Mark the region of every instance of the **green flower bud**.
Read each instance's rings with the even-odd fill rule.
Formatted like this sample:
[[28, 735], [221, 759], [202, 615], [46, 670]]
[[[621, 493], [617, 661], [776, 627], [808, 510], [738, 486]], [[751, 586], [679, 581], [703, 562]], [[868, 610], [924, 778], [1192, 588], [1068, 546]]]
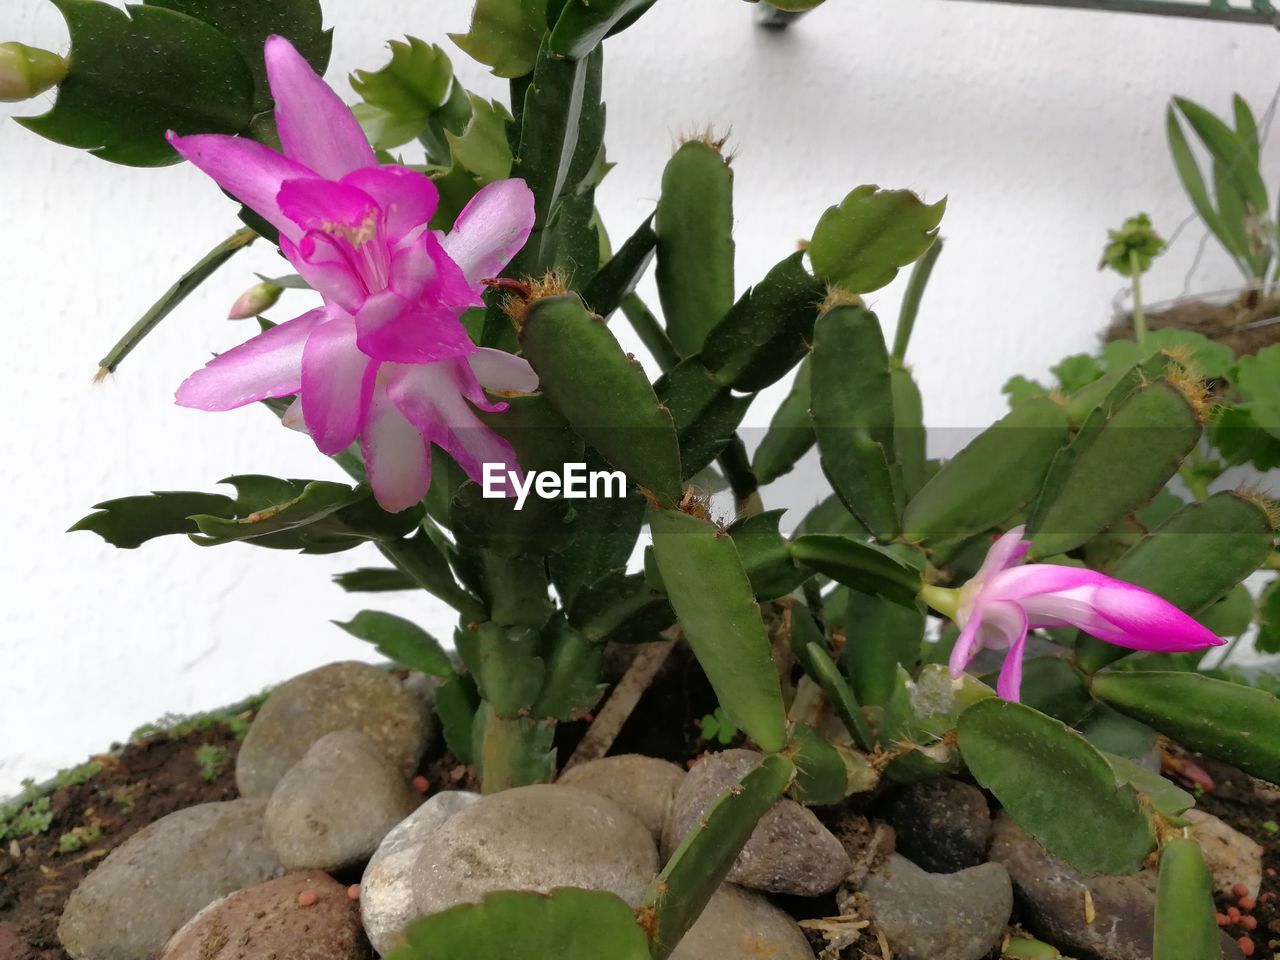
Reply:
[[0, 43], [0, 102], [18, 102], [32, 98], [62, 82], [68, 72], [68, 60], [54, 53], [15, 42]]
[[279, 299], [283, 291], [282, 287], [267, 281], [263, 281], [245, 290], [234, 302], [227, 319], [236, 320], [252, 318], [271, 308]]
[[1131, 277], [1145, 273], [1156, 256], [1164, 251], [1166, 243], [1154, 229], [1148, 216], [1141, 213], [1127, 219], [1119, 230], [1108, 230], [1108, 242], [1103, 252], [1099, 268], [1109, 267], [1123, 276]]

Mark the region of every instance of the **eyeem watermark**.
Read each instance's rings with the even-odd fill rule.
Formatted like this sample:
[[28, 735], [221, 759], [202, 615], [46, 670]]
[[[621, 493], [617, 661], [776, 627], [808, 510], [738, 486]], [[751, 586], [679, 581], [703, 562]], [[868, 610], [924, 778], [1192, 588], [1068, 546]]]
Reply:
[[622, 471], [588, 471], [586, 463], [566, 463], [560, 472], [550, 471], [527, 471], [521, 483], [519, 471], [509, 470], [506, 464], [486, 462], [483, 466], [482, 496], [487, 499], [507, 498], [514, 493], [516, 511], [521, 511], [531, 492], [543, 499], [562, 497], [566, 499], [621, 499], [627, 496], [627, 477]]

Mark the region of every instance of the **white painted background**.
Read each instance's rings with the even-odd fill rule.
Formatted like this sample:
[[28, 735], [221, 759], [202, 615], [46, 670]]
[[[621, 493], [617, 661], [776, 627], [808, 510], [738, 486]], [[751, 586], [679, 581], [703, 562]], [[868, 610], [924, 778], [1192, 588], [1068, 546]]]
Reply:
[[[600, 192], [604, 218], [619, 240], [651, 209], [673, 133], [711, 123], [732, 130], [737, 154], [739, 286], [758, 278], [810, 231], [822, 210], [865, 181], [950, 196], [942, 256], [911, 352], [931, 427], [983, 426], [1005, 409], [999, 387], [1015, 371], [1039, 375], [1064, 354], [1089, 348], [1121, 284], [1095, 269], [1105, 230], [1141, 208], [1170, 233], [1189, 210], [1166, 156], [1163, 105], [1177, 91], [1223, 111], [1237, 89], [1262, 110], [1273, 98], [1280, 40], [1271, 29], [933, 0], [834, 0], [785, 35], [759, 32], [741, 0], [663, 0], [637, 27], [608, 45], [609, 155], [619, 163]], [[188, 372], [250, 332], [221, 318], [254, 269], [276, 273], [282, 263], [261, 243], [194, 296], [105, 385], [90, 384], [98, 357], [172, 279], [236, 224], [232, 205], [192, 167], [132, 171], [44, 141], [10, 122], [0, 122], [0, 317], [5, 355], [0, 385], [5, 434], [0, 477], [0, 794], [78, 761], [159, 714], [213, 708], [312, 666], [365, 652], [328, 620], [348, 617], [365, 604], [329, 584], [329, 575], [376, 559], [372, 550], [311, 559], [237, 546], [205, 551], [176, 538], [122, 553], [89, 534], [62, 533], [97, 500], [155, 489], [209, 489], [218, 478], [238, 472], [337, 477], [304, 437], [282, 430], [261, 409], [209, 415], [172, 406], [172, 390]], [[349, 99], [348, 71], [382, 64], [385, 40], [407, 33], [449, 45], [444, 33], [466, 29], [469, 0], [325, 0], [327, 21], [338, 28], [330, 78]], [[3, 0], [0, 36], [62, 49], [66, 30], [47, 0]], [[1149, 281], [1153, 296], [1179, 294], [1201, 232], [1195, 227], [1183, 235]], [[425, 597], [385, 603], [447, 637], [450, 620], [442, 606]], [[1192, 280], [1211, 289], [1234, 281], [1232, 270], [1211, 246]], [[477, 91], [504, 97], [504, 86], [458, 54], [459, 73]], [[875, 296], [885, 317], [895, 316], [901, 282]], [[293, 293], [274, 314], [281, 320], [303, 310], [304, 296]], [[44, 107], [27, 103], [5, 112], [32, 115]], [[773, 394], [752, 415], [766, 422]], [[1266, 152], [1276, 171], [1277, 137]]]

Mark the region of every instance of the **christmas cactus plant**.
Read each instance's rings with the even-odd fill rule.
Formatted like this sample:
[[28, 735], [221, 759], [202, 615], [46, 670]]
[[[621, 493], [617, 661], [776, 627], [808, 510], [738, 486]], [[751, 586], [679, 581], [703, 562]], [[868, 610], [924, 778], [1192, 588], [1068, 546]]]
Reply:
[[[391, 63], [352, 78], [362, 101], [351, 109], [321, 78], [331, 44], [316, 2], [160, 0], [123, 11], [94, 0], [54, 0], [72, 30], [68, 58], [12, 44], [0, 49], [0, 89], [15, 100], [56, 84], [54, 108], [22, 122], [38, 134], [116, 162], [151, 166], [189, 160], [236, 202], [245, 225], [176, 283], [101, 362], [104, 377], [203, 279], [253, 241], [277, 245], [296, 273], [256, 283], [232, 309], [240, 317], [268, 310], [284, 288], [309, 288], [317, 305], [229, 348], [176, 386], [178, 403], [214, 412], [258, 404], [342, 466], [351, 482], [235, 475], [231, 492], [164, 492], [105, 501], [76, 525], [126, 549], [166, 535], [316, 554], [374, 547], [386, 562], [338, 578], [349, 591], [424, 590], [456, 609], [455, 660], [417, 624], [371, 609], [342, 626], [399, 664], [440, 678], [434, 701], [453, 755], [476, 769], [485, 794], [556, 779], [556, 727], [592, 716], [605, 692], [606, 648], [687, 641], [719, 700], [716, 728], [742, 732], [761, 759], [688, 830], [638, 905], [601, 890], [507, 891], [415, 920], [397, 958], [667, 958], [698, 918], [765, 814], [786, 797], [816, 808], [965, 771], [1047, 850], [1085, 873], [1130, 874], [1160, 859], [1157, 957], [1191, 957], [1186, 944], [1218, 944], [1198, 847], [1181, 839], [1193, 797], [1134, 761], [1161, 736], [1280, 783], [1280, 705], [1269, 693], [1183, 668], [1234, 631], [1221, 625], [1244, 579], [1275, 560], [1276, 508], [1255, 491], [1227, 491], [1172, 505], [1161, 491], [1195, 453], [1212, 415], [1202, 368], [1183, 350], [1144, 350], [1066, 393], [1026, 391], [1012, 411], [944, 464], [927, 458], [919, 390], [905, 360], [946, 206], [901, 190], [856, 185], [814, 224], [810, 239], [738, 295], [733, 239], [735, 176], [722, 142], [710, 134], [681, 142], [666, 167], [653, 214], [610, 250], [593, 197], [607, 170], [602, 77], [608, 38], [644, 15], [652, 0], [480, 1], [460, 48], [511, 81], [508, 103], [487, 102], [460, 85], [442, 48], [417, 39], [393, 42]], [[814, 509], [786, 531], [767, 488], [816, 446], [827, 482]], [[794, 383], [752, 458], [738, 430], [755, 397], [791, 375]], [[862, 298], [915, 264], [893, 345]], [[663, 374], [653, 383], [611, 328], [631, 323]], [[729, 511], [699, 491], [716, 475], [733, 491]], [[646, 305], [634, 291], [652, 264], [661, 302]], [[981, 650], [999, 651], [999, 665], [978, 667]], [[398, 154], [414, 143], [422, 163]]]

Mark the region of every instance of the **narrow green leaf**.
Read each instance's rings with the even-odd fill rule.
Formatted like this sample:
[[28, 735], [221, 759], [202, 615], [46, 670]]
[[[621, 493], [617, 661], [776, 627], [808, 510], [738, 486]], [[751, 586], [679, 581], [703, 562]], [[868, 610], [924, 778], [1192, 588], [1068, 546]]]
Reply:
[[657, 238], [652, 226], [652, 214], [641, 225], [600, 269], [583, 290], [583, 298], [593, 311], [607, 320], [622, 304], [625, 298], [632, 293], [653, 259]]
[[868, 594], [876, 594], [894, 602], [914, 608], [922, 585], [921, 572], [884, 547], [848, 536], [825, 534], [807, 534], [792, 540], [791, 555], [802, 565], [830, 577], [838, 582]]
[[414, 589], [417, 585], [412, 579], [396, 568], [361, 568], [335, 575], [333, 580], [347, 592], [390, 592]]
[[1222, 960], [1222, 950], [1213, 894], [1213, 879], [1206, 865], [1199, 845], [1196, 841], [1178, 837], [1166, 841], [1160, 858], [1154, 934], [1153, 960]]
[[683, 477], [686, 482], [700, 472], [725, 451], [731, 445], [753, 397], [736, 395], [726, 386], [716, 381], [698, 356], [680, 362], [663, 376], [654, 387], [661, 404], [671, 413], [677, 432]]
[[451, 661], [437, 640], [412, 622], [396, 615], [379, 611], [365, 610], [360, 612], [349, 622], [334, 621], [336, 625], [357, 638], [372, 643], [380, 653], [401, 666], [437, 677], [451, 677], [454, 672]]
[[911, 672], [918, 662], [924, 637], [925, 614], [921, 603], [903, 604], [848, 588], [842, 588], [848, 600], [843, 617], [846, 633], [846, 640], [842, 655], [842, 668], [852, 687], [859, 703], [871, 706], [883, 706], [892, 694], [900, 664]]
[[722, 793], [695, 828], [687, 834], [659, 876], [649, 886], [642, 910], [652, 910], [651, 947], [653, 960], [666, 960], [701, 913], [726, 876], [760, 820], [786, 792], [795, 776], [795, 765], [785, 755], [769, 755], [738, 784]]
[[258, 235], [253, 229], [242, 229], [218, 245], [182, 276], [161, 297], [99, 362], [99, 376], [114, 372], [127, 355], [193, 292], [239, 251], [252, 244]]
[[1246, 250], [1237, 246], [1225, 227], [1207, 188], [1202, 172], [1188, 142], [1174, 107], [1170, 104], [1166, 113], [1166, 132], [1175, 167], [1188, 197], [1197, 213], [1231, 255], [1239, 260], [1244, 258]]
[[740, 518], [726, 530], [736, 546], [751, 583], [754, 596], [761, 602], [778, 599], [789, 594], [812, 574], [800, 568], [792, 558], [787, 540], [780, 534], [780, 522], [786, 510], [775, 510]]
[[1255, 215], [1265, 215], [1269, 206], [1268, 193], [1257, 166], [1252, 158], [1250, 146], [1225, 123], [1203, 107], [1185, 98], [1175, 96], [1174, 101], [1216, 161], [1221, 164], [1230, 180]]
[[480, 701], [472, 677], [458, 673], [435, 690], [434, 697], [436, 712], [440, 718], [444, 738], [448, 747], [461, 764], [469, 765], [476, 761], [472, 738], [476, 714]]
[[785, 714], [777, 672], [771, 658], [770, 643], [746, 572], [732, 539], [707, 521], [671, 510], [650, 510], [654, 555], [666, 590], [686, 636], [727, 715], [766, 752], [780, 751], [785, 741]]
[[234, 511], [235, 503], [232, 498], [218, 494], [164, 491], [146, 495], [127, 497], [94, 504], [95, 512], [78, 521], [67, 532], [84, 531], [95, 532], [113, 546], [124, 549], [133, 549], [158, 536], [198, 533], [198, 528], [190, 518], [195, 515]]
[[966, 765], [980, 784], [990, 790], [1016, 821], [1052, 853], [1085, 873], [1127, 874], [1136, 872], [1155, 845], [1154, 831], [1132, 787], [1117, 784], [1109, 762], [1080, 735], [1063, 724], [1022, 704], [989, 698], [966, 709], [958, 721], [958, 740]]
[[816, 441], [810, 413], [811, 397], [811, 362], [807, 356], [801, 363], [790, 391], [779, 406], [772, 419], [768, 431], [753, 455], [752, 468], [759, 483], [763, 486], [789, 473], [800, 459], [812, 448]]
[[804, 252], [796, 252], [777, 264], [760, 283], [748, 290], [708, 332], [701, 350], [702, 362], [718, 381], [739, 391], [759, 391], [777, 381], [805, 357], [812, 339], [819, 304], [823, 297], [823, 286], [803, 266]]
[[590, 54], [618, 24], [625, 21], [629, 23], [651, 6], [656, 0], [568, 0], [555, 24], [550, 40], [550, 47], [553, 52], [571, 59], [580, 59]]
[[815, 275], [852, 293], [871, 292], [893, 281], [899, 269], [921, 257], [934, 242], [946, 205], [946, 198], [931, 205], [925, 204], [916, 194], [905, 190], [882, 190], [873, 184], [854, 189], [839, 205], [828, 208], [815, 228], [809, 252]]

